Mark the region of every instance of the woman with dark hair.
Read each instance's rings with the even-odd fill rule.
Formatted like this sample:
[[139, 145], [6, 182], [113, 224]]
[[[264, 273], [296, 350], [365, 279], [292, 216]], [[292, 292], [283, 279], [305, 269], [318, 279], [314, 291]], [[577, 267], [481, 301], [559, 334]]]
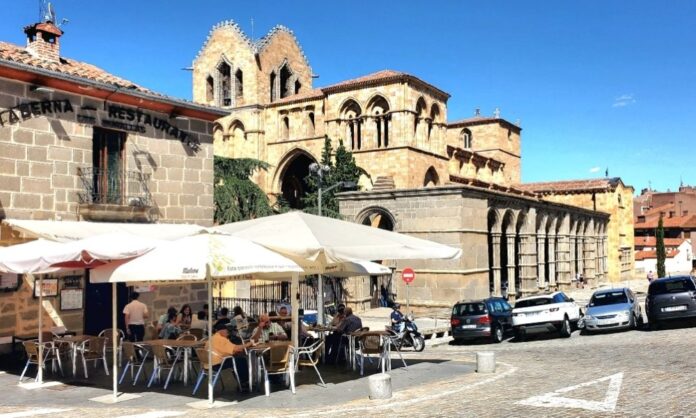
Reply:
[[190, 327], [192, 320], [193, 315], [192, 314], [192, 310], [189, 304], [184, 304], [181, 309], [177, 321], [177, 325], [186, 327]]
[[175, 312], [173, 313], [169, 312], [168, 315], [167, 321], [164, 325], [160, 332], [159, 337], [162, 339], [175, 339], [181, 334], [182, 330], [177, 324], [177, 316]]
[[248, 338], [249, 334], [248, 323], [248, 319], [246, 315], [240, 306], [235, 306], [233, 309], [233, 316], [232, 320], [236, 323], [237, 330], [242, 337]]

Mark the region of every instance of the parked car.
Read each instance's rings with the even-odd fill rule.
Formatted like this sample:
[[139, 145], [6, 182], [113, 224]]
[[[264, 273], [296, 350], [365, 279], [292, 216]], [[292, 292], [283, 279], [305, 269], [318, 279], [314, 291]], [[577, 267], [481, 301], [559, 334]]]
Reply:
[[522, 340], [528, 333], [553, 332], [558, 332], [561, 337], [568, 338], [582, 316], [582, 311], [578, 305], [564, 293], [559, 291], [546, 295], [532, 296], [519, 299], [516, 303], [512, 313], [513, 331], [517, 340]]
[[657, 329], [663, 321], [674, 319], [678, 319], [696, 317], [696, 285], [694, 277], [690, 276], [673, 276], [675, 277], [662, 278], [655, 280], [649, 285], [648, 292], [645, 303], [645, 309], [651, 329]]
[[590, 332], [603, 330], [624, 329], [629, 329], [642, 327], [643, 321], [641, 309], [636, 296], [629, 288], [616, 288], [612, 289], [601, 289], [594, 292], [587, 306], [584, 317], [582, 321], [586, 332]]
[[511, 316], [512, 308], [505, 299], [496, 297], [486, 299], [466, 301], [462, 301], [455, 304], [452, 311], [451, 320], [451, 325], [452, 335], [455, 341], [471, 340], [479, 338], [490, 338], [493, 342], [498, 343], [504, 339], [505, 334], [511, 330], [512, 325]]

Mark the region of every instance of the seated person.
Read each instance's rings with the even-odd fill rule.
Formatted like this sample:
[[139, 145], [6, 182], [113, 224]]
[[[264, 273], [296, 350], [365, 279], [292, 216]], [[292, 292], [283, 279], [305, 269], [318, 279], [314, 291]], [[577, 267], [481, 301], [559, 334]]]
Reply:
[[330, 327], [335, 328], [342, 322], [345, 317], [345, 305], [343, 304], [339, 304], [337, 308], [337, 312], [336, 317], [335, 315], [330, 323]]
[[231, 322], [231, 320], [228, 315], [229, 315], [229, 309], [225, 307], [224, 307], [220, 309], [220, 311], [219, 315], [217, 319], [217, 320], [214, 325], [214, 328], [219, 324], [225, 325]]
[[193, 318], [192, 310], [189, 304], [186, 304], [182, 306], [177, 319], [177, 325], [183, 328], [189, 328]]
[[341, 323], [336, 328], [335, 332], [334, 332], [326, 338], [327, 355], [327, 362], [335, 362], [339, 360], [340, 353], [339, 352], [339, 348], [341, 341], [345, 336], [362, 328], [362, 323], [360, 318], [353, 314], [352, 308], [348, 307], [345, 310], [345, 317]]
[[265, 314], [260, 316], [258, 325], [252, 334], [251, 340], [263, 343], [273, 340], [288, 340], [287, 335], [282, 327], [278, 324], [270, 320], [269, 314]]
[[229, 359], [225, 362], [224, 369], [231, 368], [234, 360], [242, 388], [248, 388], [248, 366], [247, 359], [244, 355], [244, 349], [253, 346], [253, 342], [248, 342], [243, 345], [239, 345], [232, 343], [229, 339], [229, 332], [225, 324], [218, 324], [214, 329], [214, 334], [208, 343], [206, 343], [206, 350], [212, 345], [212, 367], [214, 371], [218, 370], [222, 361], [222, 357], [234, 356], [234, 359]]
[[248, 326], [248, 320], [246, 315], [240, 306], [235, 306], [233, 309], [233, 316], [232, 320], [236, 323], [236, 328], [240, 331], [245, 330]]
[[[301, 320], [299, 323], [300, 338], [299, 340], [300, 346], [305, 346], [310, 345], [314, 342], [314, 338], [312, 336], [307, 330], [303, 322]], [[279, 323], [283, 328], [288, 336], [288, 340], [292, 338], [292, 321], [279, 321]], [[289, 317], [290, 315], [289, 311], [287, 306], [283, 305], [280, 309], [279, 313], [281, 317]]]
[[177, 315], [177, 309], [172, 306], [168, 308], [167, 312], [160, 316], [157, 322], [157, 332], [159, 333], [168, 321], [171, 314]]
[[159, 338], [164, 339], [175, 339], [181, 334], [182, 330], [177, 324], [177, 317], [176, 313], [170, 313], [167, 321], [162, 328], [159, 334]]
[[192, 319], [190, 327], [192, 329], [200, 329], [207, 330], [207, 326], [206, 313], [203, 311], [199, 311], [196, 316]]

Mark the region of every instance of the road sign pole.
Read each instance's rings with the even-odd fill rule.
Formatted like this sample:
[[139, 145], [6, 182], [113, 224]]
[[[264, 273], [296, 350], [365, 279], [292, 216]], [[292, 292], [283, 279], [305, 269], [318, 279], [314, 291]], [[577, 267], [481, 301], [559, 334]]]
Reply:
[[409, 292], [410, 284], [408, 283], [406, 283], [406, 297], [407, 307], [407, 311], [410, 311], [409, 296]]

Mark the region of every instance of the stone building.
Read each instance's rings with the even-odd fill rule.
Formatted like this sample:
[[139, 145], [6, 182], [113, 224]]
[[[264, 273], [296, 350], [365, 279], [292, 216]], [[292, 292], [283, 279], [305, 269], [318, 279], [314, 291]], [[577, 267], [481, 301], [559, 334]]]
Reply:
[[[272, 164], [270, 171], [256, 174], [254, 179], [272, 198], [282, 196], [292, 207], [301, 209], [310, 164], [319, 160], [325, 136], [331, 139], [335, 148], [341, 139], [370, 177], [361, 178], [361, 192], [341, 194], [341, 213], [353, 221], [420, 236], [463, 247], [465, 256], [461, 260], [412, 263], [418, 274], [413, 297], [422, 305], [446, 305], [458, 299], [497, 293], [512, 297], [570, 285], [574, 277], [581, 273], [591, 284], [607, 280], [607, 273], [620, 270], [618, 258], [609, 258], [615, 243], [607, 241], [607, 234], [615, 225], [616, 208], [609, 203], [601, 208], [548, 199], [521, 187], [521, 127], [502, 118], [497, 110], [492, 117], [482, 116], [478, 110], [472, 118], [448, 122], [447, 109], [449, 94], [415, 76], [388, 69], [324, 87], [314, 88], [312, 69], [292, 31], [282, 26], [276, 27], [259, 40], [249, 39], [235, 23], [227, 21], [215, 26], [193, 62], [193, 100], [199, 103], [222, 106], [229, 114], [218, 120], [213, 130], [215, 154], [233, 158], [256, 158]], [[362, 306], [375, 301], [376, 278], [359, 278], [349, 282], [351, 303]], [[397, 273], [404, 265], [393, 263]]]
[[[26, 47], [0, 41], [0, 219], [84, 220], [122, 222], [165, 222], [211, 224], [213, 216], [213, 122], [228, 112], [216, 108], [175, 99], [159, 94], [86, 63], [63, 57], [60, 52], [63, 31], [49, 20], [25, 27]], [[97, 332], [107, 327], [95, 320], [101, 318], [110, 324], [108, 315], [101, 314], [110, 311], [110, 285], [94, 285], [85, 280], [84, 270], [61, 275], [56, 285], [58, 296], [46, 300], [45, 313], [50, 322], [77, 331]], [[2, 285], [6, 292], [0, 293], [0, 337], [36, 333], [37, 299], [31, 297], [31, 285], [21, 277], [2, 275]], [[167, 303], [202, 302], [205, 286], [160, 287], [142, 297], [156, 313], [166, 310]], [[84, 308], [61, 310], [60, 295], [63, 289], [83, 289]], [[0, 245], [9, 245], [26, 240], [21, 234], [4, 225], [0, 230]], [[125, 305], [128, 294], [124, 286], [119, 292], [119, 302]]]

